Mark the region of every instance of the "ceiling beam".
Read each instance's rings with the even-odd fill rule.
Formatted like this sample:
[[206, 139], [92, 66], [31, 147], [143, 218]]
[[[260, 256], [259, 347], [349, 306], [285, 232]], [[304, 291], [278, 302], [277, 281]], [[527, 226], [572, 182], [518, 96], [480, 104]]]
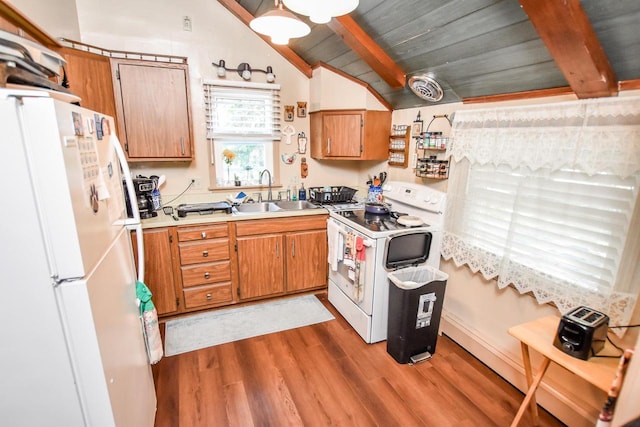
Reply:
[[501, 94], [489, 95], [476, 97], [464, 98], [462, 100], [463, 104], [472, 104], [509, 101], [519, 100], [523, 100], [546, 97], [571, 95], [575, 96], [574, 91], [569, 87], [559, 87], [557, 88], [552, 88]]
[[368, 34], [348, 15], [338, 17], [334, 18], [327, 24], [332, 31], [342, 38], [346, 45], [354, 51], [393, 89], [400, 89], [404, 87], [406, 82], [406, 74]]
[[[285, 45], [278, 45], [271, 43], [269, 38], [260, 34], [255, 33], [260, 37], [279, 53], [307, 77], [312, 78], [312, 67], [291, 49]], [[243, 7], [240, 4], [237, 0], [219, 0], [217, 1], [237, 17], [248, 26], [253, 18], [255, 17]]]
[[580, 98], [591, 98], [611, 96], [618, 94], [618, 83], [617, 78], [583, 8], [578, 0], [520, 0], [521, 5], [574, 92]]

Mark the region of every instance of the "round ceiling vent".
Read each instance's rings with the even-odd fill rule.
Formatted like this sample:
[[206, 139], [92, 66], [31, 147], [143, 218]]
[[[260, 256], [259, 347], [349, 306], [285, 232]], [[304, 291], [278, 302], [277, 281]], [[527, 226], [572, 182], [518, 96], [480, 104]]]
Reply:
[[410, 89], [419, 97], [430, 102], [439, 102], [443, 97], [443, 91], [439, 83], [437, 82], [432, 74], [424, 74], [410, 77], [408, 84]]

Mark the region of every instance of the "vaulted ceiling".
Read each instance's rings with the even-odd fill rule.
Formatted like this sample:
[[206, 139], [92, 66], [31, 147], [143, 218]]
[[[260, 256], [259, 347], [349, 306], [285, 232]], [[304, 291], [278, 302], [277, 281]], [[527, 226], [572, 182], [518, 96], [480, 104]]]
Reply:
[[[573, 92], [580, 98], [615, 96], [619, 89], [640, 88], [640, 0], [448, 0], [361, 0], [356, 10], [325, 25], [311, 23], [306, 16], [299, 17], [311, 26], [311, 33], [306, 37], [291, 40], [287, 47], [272, 46], [310, 77], [312, 67], [322, 64], [360, 82], [379, 96], [393, 110], [434, 104], [416, 96], [405, 83], [409, 77], [428, 73], [443, 87], [444, 95], [440, 103], [473, 102]], [[274, 7], [274, 0], [217, 0], [246, 23]]]

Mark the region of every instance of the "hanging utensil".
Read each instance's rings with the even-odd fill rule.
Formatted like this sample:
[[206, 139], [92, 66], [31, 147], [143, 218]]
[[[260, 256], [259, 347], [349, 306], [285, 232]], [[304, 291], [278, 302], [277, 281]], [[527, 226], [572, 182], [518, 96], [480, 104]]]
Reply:
[[384, 184], [386, 181], [387, 177], [387, 173], [385, 172], [381, 172], [380, 175], [380, 185], [384, 185]]

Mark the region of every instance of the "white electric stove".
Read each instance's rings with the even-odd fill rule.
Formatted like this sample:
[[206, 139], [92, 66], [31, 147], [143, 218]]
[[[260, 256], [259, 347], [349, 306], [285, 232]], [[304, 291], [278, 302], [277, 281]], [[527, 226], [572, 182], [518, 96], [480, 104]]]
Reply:
[[[420, 184], [396, 182], [389, 182], [383, 187], [384, 201], [391, 204], [391, 213], [383, 215], [366, 213], [363, 203], [361, 208], [348, 210], [334, 209], [329, 212], [328, 232], [329, 246], [329, 283], [328, 290], [329, 300], [367, 343], [373, 343], [387, 339], [388, 272], [405, 266], [426, 265], [438, 269], [440, 264], [440, 248], [442, 237], [442, 225], [447, 195]], [[398, 222], [402, 216], [412, 217], [409, 223], [418, 225], [404, 225]]]

